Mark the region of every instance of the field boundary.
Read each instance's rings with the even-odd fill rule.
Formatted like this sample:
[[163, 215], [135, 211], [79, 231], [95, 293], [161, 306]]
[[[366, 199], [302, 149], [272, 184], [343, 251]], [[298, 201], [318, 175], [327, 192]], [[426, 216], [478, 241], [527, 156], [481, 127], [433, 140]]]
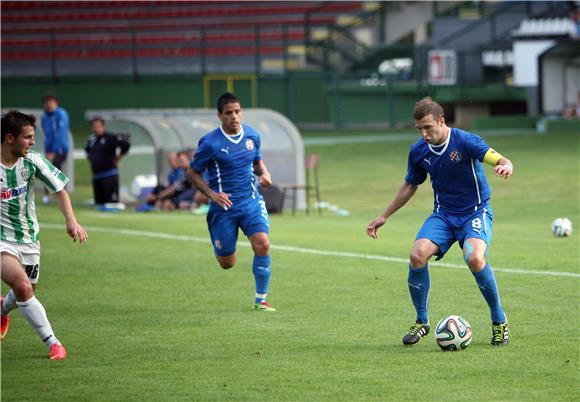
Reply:
[[[271, 244], [270, 248], [276, 250], [306, 254], [371, 260], [392, 262], [408, 264], [408, 259], [399, 257], [376, 255], [359, 253], [317, 249], [275, 244]], [[206, 244], [210, 244], [209, 238], [186, 235], [182, 235], [158, 232], [91, 226], [85, 228], [90, 232], [110, 233], [128, 236], [145, 237], [169, 240], [188, 241]], [[580, 273], [556, 271], [552, 271], [530, 270], [518, 268], [506, 268], [493, 266], [494, 272], [528, 275], [532, 275], [580, 278]], [[465, 270], [466, 266], [462, 264], [458, 264], [438, 262], [429, 262], [430, 266]], [[66, 229], [65, 225], [61, 224], [45, 223], [40, 226], [44, 229]], [[246, 241], [239, 241], [238, 245], [244, 247], [250, 247], [250, 243]]]

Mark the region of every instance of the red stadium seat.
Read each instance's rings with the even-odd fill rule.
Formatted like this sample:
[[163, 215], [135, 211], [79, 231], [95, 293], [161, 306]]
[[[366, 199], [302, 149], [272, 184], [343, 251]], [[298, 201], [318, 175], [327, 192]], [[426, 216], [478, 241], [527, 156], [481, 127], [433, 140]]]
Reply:
[[339, 14], [356, 12], [362, 8], [362, 2], [291, 2], [181, 1], [54, 1], [2, 1], [0, 5], [2, 13], [2, 56], [4, 61], [49, 60], [81, 60], [143, 58], [190, 57], [220, 57], [284, 55], [285, 46], [304, 42], [306, 16], [310, 27], [333, 25]]

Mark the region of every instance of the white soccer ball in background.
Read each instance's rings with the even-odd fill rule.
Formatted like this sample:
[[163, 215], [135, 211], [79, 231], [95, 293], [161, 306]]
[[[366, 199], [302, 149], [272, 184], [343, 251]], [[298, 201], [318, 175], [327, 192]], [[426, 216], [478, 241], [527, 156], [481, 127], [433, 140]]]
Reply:
[[462, 317], [455, 315], [451, 315], [439, 321], [435, 330], [435, 340], [440, 348], [445, 351], [460, 351], [466, 349], [472, 341], [472, 330], [470, 324]]
[[557, 218], [552, 222], [551, 229], [553, 234], [557, 237], [563, 237], [570, 236], [573, 230], [572, 226], [572, 222], [567, 218]]

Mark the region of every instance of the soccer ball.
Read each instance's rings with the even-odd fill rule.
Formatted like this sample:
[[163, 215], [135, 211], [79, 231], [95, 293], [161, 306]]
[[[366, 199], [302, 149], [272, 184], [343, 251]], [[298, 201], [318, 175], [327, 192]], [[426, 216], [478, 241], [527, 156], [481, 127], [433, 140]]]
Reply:
[[472, 330], [470, 324], [463, 318], [456, 315], [451, 315], [439, 321], [435, 330], [435, 340], [440, 348], [445, 351], [460, 351], [468, 347], [472, 340]]
[[572, 226], [572, 222], [567, 218], [558, 218], [553, 221], [551, 226], [552, 232], [556, 237], [563, 237], [570, 236], [573, 230]]

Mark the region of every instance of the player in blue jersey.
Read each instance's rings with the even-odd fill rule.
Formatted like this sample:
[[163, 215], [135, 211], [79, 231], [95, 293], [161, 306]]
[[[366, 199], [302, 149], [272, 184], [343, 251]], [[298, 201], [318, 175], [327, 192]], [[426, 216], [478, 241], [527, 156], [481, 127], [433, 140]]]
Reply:
[[[220, 266], [225, 269], [233, 268], [237, 259], [235, 253], [239, 227], [249, 239], [254, 252], [253, 271], [256, 286], [255, 309], [261, 311], [277, 311], [266, 301], [271, 275], [271, 259], [269, 253], [269, 219], [263, 199], [258, 190], [258, 184], [255, 176], [259, 177], [259, 185], [269, 187], [272, 183], [271, 176], [262, 159], [260, 149], [261, 141], [258, 132], [251, 127], [242, 123], [242, 110], [240, 100], [232, 93], [224, 93], [217, 102], [218, 116], [222, 125], [201, 138], [197, 149], [188, 169], [188, 176], [193, 185], [210, 199], [209, 210], [207, 216], [208, 227], [217, 260]], [[207, 168], [209, 184], [203, 179], [202, 174]]]
[[490, 206], [490, 191], [481, 162], [492, 165], [497, 176], [507, 179], [512, 175], [513, 167], [511, 162], [491, 148], [479, 137], [466, 131], [446, 126], [443, 108], [430, 98], [425, 98], [416, 103], [413, 115], [415, 126], [423, 137], [412, 145], [409, 155], [407, 175], [394, 198], [382, 214], [369, 223], [366, 234], [376, 239], [378, 229], [385, 224], [389, 217], [406, 204], [429, 174], [434, 194], [434, 209], [419, 231], [410, 255], [408, 285], [412, 301], [417, 313], [416, 321], [402, 340], [405, 345], [414, 345], [430, 332], [428, 313], [428, 296], [430, 284], [428, 261], [434, 255], [440, 260], [457, 240], [462, 250], [465, 261], [474, 276], [478, 286], [490, 309], [492, 324], [491, 345], [506, 345], [509, 340], [508, 322], [500, 302], [496, 281], [491, 267], [486, 260], [486, 254], [491, 240], [493, 215]]

